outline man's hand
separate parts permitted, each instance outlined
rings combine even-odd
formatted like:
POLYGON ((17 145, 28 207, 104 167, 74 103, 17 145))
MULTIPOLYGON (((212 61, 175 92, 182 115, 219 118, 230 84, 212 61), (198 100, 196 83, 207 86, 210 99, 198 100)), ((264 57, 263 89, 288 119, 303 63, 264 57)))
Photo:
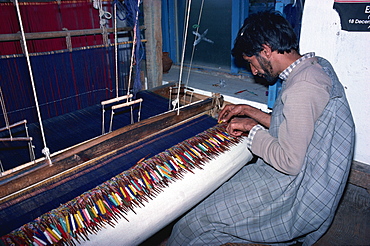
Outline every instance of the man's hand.
POLYGON ((256 121, 250 118, 238 118, 236 117, 231 120, 227 126, 226 129, 229 134, 235 137, 239 137, 240 136, 244 133, 249 132, 254 126, 258 124, 256 121))
POLYGON ((252 106, 243 104, 239 104, 235 105, 233 104, 229 104, 228 106, 227 104, 219 114, 218 121, 219 123, 228 122, 235 116, 245 116, 249 117, 253 119, 260 124, 267 128, 269 128, 270 125, 271 115, 264 112, 252 106))
POLYGON ((237 116, 241 116, 246 115, 245 112, 248 107, 251 107, 248 105, 239 104, 237 105, 233 104, 229 104, 228 106, 227 104, 219 114, 218 121, 221 122, 228 122, 232 117, 237 116))

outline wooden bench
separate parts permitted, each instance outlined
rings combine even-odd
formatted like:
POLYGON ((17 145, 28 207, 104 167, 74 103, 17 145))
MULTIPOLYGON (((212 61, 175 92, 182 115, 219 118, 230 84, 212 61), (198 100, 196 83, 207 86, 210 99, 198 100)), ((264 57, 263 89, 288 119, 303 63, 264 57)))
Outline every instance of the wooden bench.
POLYGON ((352 165, 348 182, 332 224, 329 229, 318 242, 315 243, 315 246, 339 245, 370 245, 370 165, 365 164, 354 161, 352 165))

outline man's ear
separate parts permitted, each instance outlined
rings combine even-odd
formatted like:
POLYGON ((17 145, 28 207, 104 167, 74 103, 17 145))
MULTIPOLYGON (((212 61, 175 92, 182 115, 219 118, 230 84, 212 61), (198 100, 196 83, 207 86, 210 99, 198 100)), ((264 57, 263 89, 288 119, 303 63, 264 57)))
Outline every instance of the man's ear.
POLYGON ((263 50, 259 53, 266 58, 270 58, 272 54, 272 52, 271 47, 265 44, 262 44, 263 50))

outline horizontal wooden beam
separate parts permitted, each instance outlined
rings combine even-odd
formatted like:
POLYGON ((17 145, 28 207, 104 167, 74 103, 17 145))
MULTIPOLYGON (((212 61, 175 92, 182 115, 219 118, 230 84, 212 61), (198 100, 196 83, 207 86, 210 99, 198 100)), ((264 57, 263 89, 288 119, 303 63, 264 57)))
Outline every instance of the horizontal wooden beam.
POLYGON ((0 142, 7 142, 22 141, 32 141, 32 137, 12 137, 10 138, 0 138, 0 142))
MULTIPOLYGON (((104 30, 99 28, 97 29, 72 30, 54 31, 48 32, 26 33, 25 34, 26 39, 29 40, 40 39, 57 38, 71 36, 78 36, 91 35, 102 34, 104 30)), ((22 39, 20 31, 19 33, 11 34, 1 34, 0 37, 0 41, 18 41, 22 39)), ((122 28, 117 28, 117 32, 128 31, 132 31, 132 27, 120 27, 122 28)), ((115 32, 114 28, 107 28, 107 32, 109 33, 113 33, 115 32)), ((145 29, 145 27, 141 25, 140 29, 145 29)))
POLYGON ((12 128, 16 127, 20 125, 24 125, 22 124, 26 125, 27 121, 28 120, 23 120, 21 121, 20 121, 8 126, 0 128, 0 132, 3 131, 8 130, 12 128))
MULTIPOLYGON (((113 43, 108 45, 103 44, 90 46, 80 47, 70 49, 72 50, 67 49, 51 51, 41 52, 33 53, 29 53, 30 58, 31 57, 34 56, 47 55, 58 54, 66 52, 76 51, 83 50, 98 48, 101 48, 109 46, 114 46, 117 44, 113 43)), ((10 55, 2 55, 1 54, 0 59, 7 58, 11 58, 22 57, 25 55, 23 54, 12 54, 10 55)), ((126 41, 122 42, 118 42, 117 45, 131 44, 134 42, 132 41, 126 41)), ((142 43, 146 43, 147 41, 146 39, 142 39, 141 41, 142 43)))

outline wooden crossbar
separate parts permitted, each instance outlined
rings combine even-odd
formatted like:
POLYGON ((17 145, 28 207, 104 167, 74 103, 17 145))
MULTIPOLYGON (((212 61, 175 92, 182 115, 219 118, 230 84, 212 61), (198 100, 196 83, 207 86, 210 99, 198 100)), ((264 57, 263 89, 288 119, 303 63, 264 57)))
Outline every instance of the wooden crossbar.
POLYGON ((27 120, 22 120, 24 121, 20 121, 8 126, 0 128, 0 131, 8 130, 12 128, 20 125, 28 123, 27 122, 27 120))
POLYGON ((126 95, 118 97, 104 101, 101 102, 101 105, 105 105, 120 101, 126 99, 131 98, 134 96, 131 94, 127 95, 126 95))
POLYGON ((112 110, 118 109, 124 107, 130 106, 138 103, 140 103, 144 100, 142 98, 129 102, 120 104, 113 106, 112 105, 112 110))
POLYGON ((10 138, 0 138, 0 142, 4 142, 9 141, 13 142, 14 141, 32 141, 32 137, 12 137, 10 138))

